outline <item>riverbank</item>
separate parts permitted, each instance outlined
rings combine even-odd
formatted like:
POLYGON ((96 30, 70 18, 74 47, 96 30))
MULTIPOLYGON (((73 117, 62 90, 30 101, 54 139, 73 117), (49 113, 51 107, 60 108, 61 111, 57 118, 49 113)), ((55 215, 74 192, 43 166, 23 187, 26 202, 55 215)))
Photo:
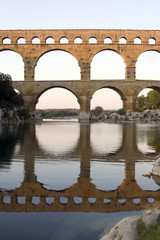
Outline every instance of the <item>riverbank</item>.
POLYGON ((143 212, 140 216, 136 216, 128 217, 123 219, 112 228, 109 232, 104 234, 105 235, 98 239, 101 240, 136 240, 141 232, 148 228, 150 225, 154 225, 159 223, 160 217, 160 208, 158 208, 151 210, 147 210, 143 212))
POLYGON ((12 109, 5 108, 1 109, 0 107, 0 123, 13 123, 30 122, 41 121, 43 120, 41 115, 40 114, 30 115, 28 110, 27 110, 22 107, 18 108, 15 107, 12 109))
POLYGON ((95 115, 94 113, 91 113, 91 122, 126 122, 131 121, 145 123, 152 123, 150 122, 160 123, 160 111, 152 110, 153 111, 135 112, 127 112, 123 111, 111 112, 109 111, 100 113, 99 115, 95 115))

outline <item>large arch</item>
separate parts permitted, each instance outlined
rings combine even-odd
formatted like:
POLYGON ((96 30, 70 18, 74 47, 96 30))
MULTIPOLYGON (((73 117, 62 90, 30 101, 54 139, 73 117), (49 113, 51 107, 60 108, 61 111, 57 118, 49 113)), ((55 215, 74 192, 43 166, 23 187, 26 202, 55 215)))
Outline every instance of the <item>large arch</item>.
POLYGON ((122 57, 115 51, 106 49, 99 52, 94 56, 91 65, 91 79, 125 79, 125 64, 122 57))
POLYGON ((160 53, 157 51, 153 50, 149 50, 144 52, 138 57, 136 65, 136 79, 149 80, 160 80, 160 67, 159 69, 160 63, 160 53))
POLYGON ((77 100, 77 96, 70 90, 66 88, 62 87, 53 87, 51 88, 47 88, 40 92, 38 96, 37 97, 37 103, 36 108, 44 109, 47 108, 75 108, 79 109, 79 105, 77 100), (49 107, 44 107, 47 105, 49 107))
POLYGON ((5 74, 9 74, 12 78, 12 80, 24 80, 24 63, 21 55, 16 52, 9 49, 5 50, 0 51, 0 72, 4 73, 5 74))
POLYGON ((99 106, 103 107, 103 109, 119 109, 123 107, 123 103, 122 100, 124 97, 123 98, 123 94, 119 89, 112 87, 105 87, 98 89, 92 96, 91 105, 91 109, 96 108, 94 107, 99 106))
POLYGON ((80 80, 80 68, 78 64, 78 61, 69 53, 63 50, 61 50, 55 49, 57 50, 52 50, 43 54, 38 60, 37 65, 35 69, 35 80, 80 80))

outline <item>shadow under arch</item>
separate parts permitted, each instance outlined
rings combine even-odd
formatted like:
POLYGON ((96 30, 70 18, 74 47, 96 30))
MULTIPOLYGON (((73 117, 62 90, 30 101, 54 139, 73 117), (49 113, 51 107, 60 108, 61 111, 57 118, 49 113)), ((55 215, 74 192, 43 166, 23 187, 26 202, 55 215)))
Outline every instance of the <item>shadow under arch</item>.
POLYGON ((45 52, 41 54, 37 60, 35 70, 35 80, 80 80, 80 68, 78 64, 78 60, 77 59, 73 54, 66 50, 57 48, 58 49, 53 49, 45 52), (53 76, 53 69, 55 65, 54 74, 53 76), (66 77, 61 77, 64 76, 66 77))
POLYGON ((104 49, 98 52, 93 56, 91 64, 91 80, 98 79, 125 79, 125 60, 124 56, 117 51, 113 49, 107 49, 109 48, 105 49, 104 49), (115 68, 116 66, 116 70, 115 72, 115 68), (108 68, 106 67, 109 66, 108 68))
POLYGON ((24 64, 22 55, 18 52, 7 47, 8 48, 0 50, 0 57, 1 67, 0 71, 5 74, 9 74, 12 78, 12 80, 16 81, 17 80, 24 80, 24 64), (15 70, 16 68, 16 72, 15 70))
POLYGON ((140 54, 137 59, 136 66, 136 79, 153 80, 160 80, 160 71, 159 67, 160 63, 160 52, 157 50, 151 49, 146 51, 145 51, 140 54))
MULTIPOLYGON (((125 96, 121 90, 116 87, 112 86, 105 86, 101 87, 93 90, 95 91, 92 93, 92 97, 91 104, 92 104, 94 96, 94 94, 95 94, 99 91, 107 89, 105 90, 113 90, 115 93, 113 94, 118 94, 116 97, 117 99, 115 100, 119 102, 118 103, 119 108, 122 108, 124 106, 124 102, 123 102, 125 98, 125 96), (119 95, 120 99, 118 99, 118 95, 119 95), (120 101, 122 101, 122 105, 121 103, 120 101)), ((114 109, 114 107, 113 107, 109 109, 114 109)), ((110 91, 111 93, 112 95, 112 92, 110 91)), ((117 105, 117 102, 116 103, 117 105)), ((116 108, 117 110, 117 107, 116 108)))

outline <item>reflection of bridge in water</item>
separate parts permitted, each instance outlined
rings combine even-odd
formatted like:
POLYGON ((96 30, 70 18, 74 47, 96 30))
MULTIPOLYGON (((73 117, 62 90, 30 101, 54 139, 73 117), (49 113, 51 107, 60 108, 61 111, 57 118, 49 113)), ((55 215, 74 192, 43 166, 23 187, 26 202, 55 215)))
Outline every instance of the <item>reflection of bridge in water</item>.
MULTIPOLYGON (((91 152, 90 143, 90 125, 80 125, 80 138, 78 142, 79 146, 78 151, 80 154, 80 174, 76 182, 70 187, 60 191, 45 189, 42 184, 37 181, 37 178, 34 172, 34 166, 35 156, 37 152, 37 143, 35 140, 35 136, 34 125, 31 125, 29 129, 24 132, 23 150, 25 155, 25 169, 24 180, 20 188, 10 191, 0 192, 0 211, 11 212, 110 212, 121 211, 138 210, 152 208, 159 206, 160 202, 160 190, 152 191, 142 190, 135 181, 135 159, 134 155, 136 150, 135 133, 136 135, 135 125, 130 125, 125 125, 126 131, 123 141, 123 147, 120 148, 117 154, 119 160, 121 155, 125 161, 125 175, 123 181, 116 190, 110 191, 103 191, 95 188, 95 185, 91 182, 90 173, 90 163, 93 157, 91 152)), ((96 161, 101 161, 101 157, 96 156, 96 161)), ((107 161, 112 160, 112 156, 107 156, 107 161)), ((142 152, 138 157, 142 156, 142 152)))

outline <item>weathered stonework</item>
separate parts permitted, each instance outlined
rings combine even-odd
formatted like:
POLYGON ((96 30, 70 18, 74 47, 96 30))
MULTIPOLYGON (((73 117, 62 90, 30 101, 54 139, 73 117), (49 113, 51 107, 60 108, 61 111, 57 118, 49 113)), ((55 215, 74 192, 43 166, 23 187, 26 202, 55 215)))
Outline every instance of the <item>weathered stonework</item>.
POLYGON ((80 108, 84 112, 88 113, 90 109, 90 100, 88 101, 97 90, 104 87, 113 89, 121 96, 123 103, 123 107, 128 111, 134 111, 136 99, 140 91, 147 87, 160 91, 160 81, 136 80, 135 76, 136 64, 138 57, 144 52, 152 50, 160 52, 160 30, 108 30, 102 29, 104 30, 0 30, 0 51, 6 50, 10 50, 14 51, 22 56, 24 63, 24 81, 16 81, 12 84, 23 94, 25 105, 33 111, 38 100, 38 98, 42 93, 50 88, 59 87, 65 88, 75 94, 80 104, 80 108), (44 54, 50 51, 54 51, 55 50, 62 50, 69 53, 76 58, 80 67, 81 75, 81 81, 35 81, 34 74, 36 65, 40 57, 44 54), (111 50, 116 52, 122 57, 125 64, 125 80, 98 80, 90 81, 90 68, 93 57, 102 50, 111 50), (87 102, 80 101, 81 96, 85 96, 87 102), (47 42, 48 38, 52 38, 54 40, 52 44, 47 42), (81 38, 81 43, 75 43, 77 38, 81 38), (90 43, 90 38, 94 38, 95 43, 90 43), (33 42, 37 38, 39 39, 39 43, 33 42), (138 38, 139 42, 137 45, 134 41, 138 38), (110 39, 110 43, 106 43, 106 39, 110 39), (61 40, 66 38, 66 44, 61 40), (23 39, 23 43, 19 43, 20 39, 23 39), (122 38, 125 43, 120 43, 122 38), (151 40, 153 44, 149 44, 151 40), (32 100, 29 102, 29 98, 32 100))

